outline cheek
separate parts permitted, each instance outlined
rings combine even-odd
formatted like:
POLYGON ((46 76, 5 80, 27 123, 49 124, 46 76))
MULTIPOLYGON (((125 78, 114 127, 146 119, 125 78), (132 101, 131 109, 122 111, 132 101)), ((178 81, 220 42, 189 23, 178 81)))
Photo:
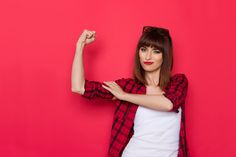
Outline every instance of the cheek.
POLYGON ((155 60, 157 64, 162 64, 163 60, 162 55, 158 56, 156 56, 155 60))
POLYGON ((141 61, 143 57, 141 53, 139 51, 139 57, 141 61))

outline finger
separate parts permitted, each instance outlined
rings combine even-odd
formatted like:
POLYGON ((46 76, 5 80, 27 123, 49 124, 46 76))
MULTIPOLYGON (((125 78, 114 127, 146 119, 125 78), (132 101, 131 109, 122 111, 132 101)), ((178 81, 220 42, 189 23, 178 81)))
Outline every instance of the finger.
POLYGON ((91 38, 92 37, 92 33, 90 32, 88 32, 88 38, 91 38))
POLYGON ((120 87, 116 82, 112 81, 111 84, 112 87, 116 89, 120 89, 120 87))
POLYGON ((95 40, 95 38, 90 38, 88 39, 87 39, 89 43, 95 40))
POLYGON ((111 92, 111 91, 112 90, 104 85, 101 86, 111 92))
POLYGON ((111 82, 108 82, 109 87, 113 89, 116 88, 116 85, 111 82))
POLYGON ((112 84, 117 86, 119 85, 115 82, 111 82, 112 84))
POLYGON ((112 85, 111 81, 105 81, 103 82, 109 86, 113 86, 112 85))
POLYGON ((85 33, 87 38, 90 38, 91 34, 92 33, 88 30, 85 30, 84 34, 85 33))
POLYGON ((109 83, 115 85, 116 83, 114 81, 110 81, 109 83))
POLYGON ((86 28, 83 33, 85 36, 88 36, 88 32, 89 32, 86 28))
POLYGON ((116 82, 112 82, 112 85, 117 88, 121 88, 120 87, 116 82))
POLYGON ((95 32, 91 31, 89 33, 90 37, 89 35, 90 38, 94 37, 94 33, 95 32))

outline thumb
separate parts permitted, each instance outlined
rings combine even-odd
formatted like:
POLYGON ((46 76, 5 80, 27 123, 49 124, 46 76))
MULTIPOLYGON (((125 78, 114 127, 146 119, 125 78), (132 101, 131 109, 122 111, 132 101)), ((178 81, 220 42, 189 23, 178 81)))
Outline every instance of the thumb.
POLYGON ((117 98, 115 96, 111 99, 113 100, 116 100, 117 98))

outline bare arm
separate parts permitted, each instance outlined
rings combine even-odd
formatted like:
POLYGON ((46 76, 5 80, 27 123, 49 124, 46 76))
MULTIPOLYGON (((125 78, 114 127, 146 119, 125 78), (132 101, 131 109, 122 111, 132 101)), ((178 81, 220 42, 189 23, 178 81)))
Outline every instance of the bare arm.
POLYGON ((85 45, 83 43, 79 43, 78 45, 77 43, 76 51, 74 57, 72 68, 71 81, 72 81, 71 88, 72 92, 77 92, 75 93, 83 94, 84 92, 84 82, 85 84, 84 74, 83 57, 83 50, 85 45))
POLYGON ((173 106, 172 102, 168 99, 162 94, 163 92, 153 95, 139 94, 128 93, 123 91, 116 82, 103 82, 108 86, 103 85, 104 88, 108 90, 117 98, 121 100, 130 102, 135 104, 144 106, 155 110, 164 111, 169 111, 171 110, 173 106))
POLYGON ((178 108, 183 104, 184 104, 186 98, 188 87, 188 80, 184 74, 177 74, 173 76, 173 77, 169 87, 171 89, 166 92, 159 93, 158 95, 135 94, 125 92, 114 82, 104 82, 107 86, 103 85, 103 87, 109 91, 117 98, 121 100, 128 101, 135 104, 144 106, 155 110, 164 111, 173 111, 178 112, 178 108))
POLYGON ((145 106, 156 110, 165 111, 173 111, 178 112, 178 108, 183 106, 182 105, 186 102, 185 101, 187 95, 188 87, 188 80, 185 74, 175 74, 172 78, 170 83, 169 90, 159 95, 152 96, 148 95, 132 94, 122 94, 124 95, 123 98, 124 100, 129 101, 136 104, 145 106))
POLYGON ((135 104, 144 106, 145 107, 160 111, 169 111, 171 110, 173 106, 172 102, 163 95, 161 94, 157 95, 153 95, 137 94, 126 93, 124 97, 124 100, 135 104))
POLYGON ((78 93, 83 95, 85 90, 84 86, 85 84, 84 72, 83 59, 83 50, 85 45, 91 43, 95 40, 95 31, 90 31, 85 29, 78 40, 76 45, 76 49, 72 66, 71 81, 71 88, 72 92, 78 93))

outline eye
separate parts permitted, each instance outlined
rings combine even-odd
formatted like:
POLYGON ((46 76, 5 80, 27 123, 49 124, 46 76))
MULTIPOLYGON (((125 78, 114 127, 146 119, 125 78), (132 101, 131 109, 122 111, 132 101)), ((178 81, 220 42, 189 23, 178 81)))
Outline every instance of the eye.
POLYGON ((146 51, 146 48, 145 47, 141 47, 140 50, 142 51, 146 51))
POLYGON ((154 51, 154 53, 161 53, 161 51, 157 49, 152 51, 154 51))

